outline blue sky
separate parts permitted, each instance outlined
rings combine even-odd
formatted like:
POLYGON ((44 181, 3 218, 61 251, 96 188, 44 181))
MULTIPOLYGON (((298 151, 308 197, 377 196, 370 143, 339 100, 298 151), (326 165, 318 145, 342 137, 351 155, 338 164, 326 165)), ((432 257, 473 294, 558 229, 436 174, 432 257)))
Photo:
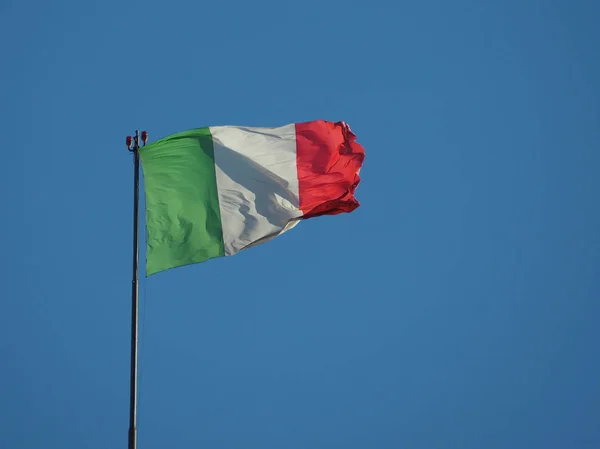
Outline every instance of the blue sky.
POLYGON ((347 120, 368 153, 357 195, 363 206, 351 214, 309 220, 280 238, 232 257, 174 270, 141 281, 139 448, 432 449, 583 449, 600 447, 600 211, 598 207, 600 124, 600 3, 592 0, 521 1, 319 2, 74 1, 22 2, 3 0, 0 4, 0 128, 2 132, 0 314, 0 449, 126 448, 128 420, 132 165, 123 138, 137 128, 149 130, 151 140, 194 127, 224 124, 271 126, 312 119, 347 120))

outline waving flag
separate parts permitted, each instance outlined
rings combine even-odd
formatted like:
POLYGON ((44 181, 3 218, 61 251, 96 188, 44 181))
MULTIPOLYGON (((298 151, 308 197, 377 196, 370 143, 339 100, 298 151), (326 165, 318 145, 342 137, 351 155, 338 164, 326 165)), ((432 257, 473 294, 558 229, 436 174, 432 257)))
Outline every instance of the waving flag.
POLYGON ((222 256, 229 256, 254 245, 265 242, 295 226, 301 220, 323 215, 331 215, 352 211, 360 205, 354 196, 365 152, 346 123, 340 122, 313 121, 274 128, 231 126, 206 127, 174 134, 140 148, 146 198, 147 259, 146 272, 148 276, 161 271, 222 256))

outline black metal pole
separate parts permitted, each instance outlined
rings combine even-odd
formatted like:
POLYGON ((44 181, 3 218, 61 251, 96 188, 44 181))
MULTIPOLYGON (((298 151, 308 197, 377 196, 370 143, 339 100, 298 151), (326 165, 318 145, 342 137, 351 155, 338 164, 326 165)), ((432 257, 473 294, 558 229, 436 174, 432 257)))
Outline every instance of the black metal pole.
POLYGON ((137 449, 137 360, 138 338, 138 248, 139 182, 139 135, 137 129, 133 140, 134 172, 133 237, 133 261, 131 309, 131 357, 130 380, 130 410, 129 440, 128 449, 137 449))

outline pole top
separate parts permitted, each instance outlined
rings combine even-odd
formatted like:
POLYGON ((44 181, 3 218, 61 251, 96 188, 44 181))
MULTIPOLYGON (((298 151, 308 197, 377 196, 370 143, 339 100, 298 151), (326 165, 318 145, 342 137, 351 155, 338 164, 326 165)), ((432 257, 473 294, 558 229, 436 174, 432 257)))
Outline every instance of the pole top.
POLYGON ((130 152, 134 152, 138 150, 140 146, 139 142, 139 138, 141 137, 142 147, 146 145, 148 138, 148 134, 145 130, 141 132, 141 136, 139 131, 140 130, 136 130, 134 136, 126 136, 126 146, 130 152))

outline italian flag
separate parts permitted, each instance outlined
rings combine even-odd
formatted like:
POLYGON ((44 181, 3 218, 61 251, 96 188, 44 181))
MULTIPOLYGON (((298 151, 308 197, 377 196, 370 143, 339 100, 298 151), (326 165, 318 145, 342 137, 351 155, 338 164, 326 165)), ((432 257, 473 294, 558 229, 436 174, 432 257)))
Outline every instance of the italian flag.
POLYGON ((231 256, 242 250, 267 241, 292 228, 301 220, 323 215, 333 215, 354 210, 360 205, 354 196, 365 154, 348 125, 342 122, 313 121, 272 128, 233 126, 218 126, 195 129, 171 135, 139 149, 143 169, 146 200, 146 225, 147 243, 146 276, 172 268, 195 263, 222 256, 231 256))

